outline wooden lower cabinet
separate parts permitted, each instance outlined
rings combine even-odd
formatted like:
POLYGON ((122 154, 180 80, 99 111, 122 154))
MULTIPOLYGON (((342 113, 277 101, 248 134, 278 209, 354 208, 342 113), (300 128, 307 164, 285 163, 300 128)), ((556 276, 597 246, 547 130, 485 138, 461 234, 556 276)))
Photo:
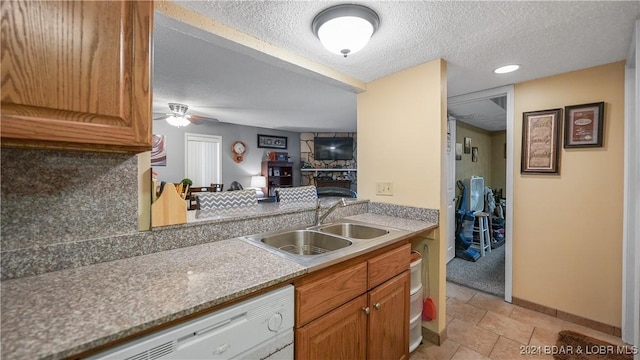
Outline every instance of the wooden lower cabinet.
POLYGON ((406 271, 401 274, 368 292, 370 310, 368 336, 368 348, 367 359, 371 360, 376 359, 384 360, 389 359, 408 359, 409 323, 409 310, 410 272, 406 271))
POLYGON ((367 315, 364 310, 367 306, 367 295, 362 295, 357 298, 321 317, 296 331, 296 342, 295 347, 296 359, 365 359, 367 352, 367 315))
POLYGON ((356 359, 407 360, 409 355, 409 305, 410 283, 409 261, 410 245, 406 244, 372 257, 353 262, 352 266, 341 266, 331 269, 321 270, 296 284, 296 308, 295 356, 297 360, 356 359), (385 279, 376 286, 366 288, 363 284, 372 279, 385 279))

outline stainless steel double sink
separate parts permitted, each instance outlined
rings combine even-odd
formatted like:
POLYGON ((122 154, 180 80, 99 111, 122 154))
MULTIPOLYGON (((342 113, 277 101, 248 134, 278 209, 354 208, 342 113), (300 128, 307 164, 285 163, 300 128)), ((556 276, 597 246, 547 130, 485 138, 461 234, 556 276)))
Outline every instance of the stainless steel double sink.
POLYGON ((348 221, 349 222, 337 222, 299 229, 245 236, 245 238, 256 245, 291 259, 305 266, 310 266, 337 259, 372 246, 377 246, 387 240, 392 240, 396 235, 402 235, 404 231, 386 227, 376 226, 348 221))
POLYGON ((317 255, 344 248, 353 244, 354 242, 348 239, 373 239, 388 234, 388 230, 378 228, 364 225, 349 223, 336 223, 307 229, 286 231, 281 233, 270 235, 266 235, 260 239, 261 242, 271 247, 297 255, 317 255))

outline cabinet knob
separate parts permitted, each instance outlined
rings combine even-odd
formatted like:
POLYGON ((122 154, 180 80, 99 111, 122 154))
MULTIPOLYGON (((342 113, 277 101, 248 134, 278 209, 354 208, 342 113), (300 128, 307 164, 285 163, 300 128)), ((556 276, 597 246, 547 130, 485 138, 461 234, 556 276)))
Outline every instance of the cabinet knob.
POLYGON ((362 310, 366 313, 364 314, 369 314, 370 312, 370 307, 363 307, 362 310))
POLYGON ((381 305, 380 303, 376 303, 375 305, 374 303, 374 308, 377 310, 379 310, 381 306, 381 305))

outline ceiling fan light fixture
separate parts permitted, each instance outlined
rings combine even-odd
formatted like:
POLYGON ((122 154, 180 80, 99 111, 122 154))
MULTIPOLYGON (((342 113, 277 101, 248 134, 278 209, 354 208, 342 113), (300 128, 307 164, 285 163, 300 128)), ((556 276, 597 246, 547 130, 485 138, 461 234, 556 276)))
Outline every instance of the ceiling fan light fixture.
POLYGON ((179 103, 168 103, 169 107, 172 112, 177 116, 184 116, 184 115, 188 109, 188 105, 179 103))
POLYGON ((510 64, 512 65, 507 65, 496 68, 493 72, 497 74, 503 74, 512 72, 518 70, 520 67, 520 65, 514 64, 510 64))
POLYGON ((364 6, 353 4, 343 4, 328 8, 322 11, 313 19, 312 28, 314 34, 318 37, 325 48, 332 53, 346 57, 357 52, 366 46, 371 37, 378 27, 380 21, 376 12, 369 8, 364 6))
POLYGON ((171 116, 166 119, 166 121, 171 125, 177 127, 182 127, 186 126, 190 124, 189 120, 183 116, 171 116))

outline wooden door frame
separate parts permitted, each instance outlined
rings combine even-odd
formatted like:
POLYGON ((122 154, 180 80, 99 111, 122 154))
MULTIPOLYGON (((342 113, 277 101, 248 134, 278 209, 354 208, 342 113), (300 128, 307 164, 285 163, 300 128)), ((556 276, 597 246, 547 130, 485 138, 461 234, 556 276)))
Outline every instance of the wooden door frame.
POLYGON ((450 187, 453 189, 454 194, 453 199, 449 199, 449 191, 445 190, 446 201, 447 205, 447 226, 446 257, 446 264, 455 257, 455 248, 456 208, 456 198, 455 194, 456 190, 456 157, 455 153, 456 139, 456 127, 457 121, 455 117, 447 114, 447 127, 448 147, 446 155, 447 173, 446 179, 447 179, 446 189, 450 187), (449 258, 449 241, 453 240, 453 256, 449 258), (449 213, 448 208, 451 204, 453 207, 453 211, 449 213))

